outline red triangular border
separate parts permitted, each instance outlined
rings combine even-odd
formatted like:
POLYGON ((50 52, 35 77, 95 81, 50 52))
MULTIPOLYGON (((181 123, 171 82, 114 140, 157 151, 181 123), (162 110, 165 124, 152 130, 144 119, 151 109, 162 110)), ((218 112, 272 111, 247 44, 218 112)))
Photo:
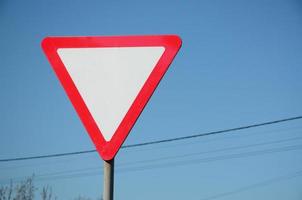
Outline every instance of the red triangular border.
POLYGON ((80 37, 46 37, 42 42, 42 47, 57 76, 71 101, 98 151, 101 157, 105 160, 109 160, 113 159, 131 130, 135 123, 157 86, 164 75, 175 56, 181 46, 181 39, 175 35, 153 35, 151 36, 102 36, 80 37), (57 52, 57 48, 82 48, 105 47, 146 47, 149 46, 162 46, 166 49, 151 73, 126 114, 110 141, 106 141, 103 136, 76 87, 73 81, 60 58, 57 52))

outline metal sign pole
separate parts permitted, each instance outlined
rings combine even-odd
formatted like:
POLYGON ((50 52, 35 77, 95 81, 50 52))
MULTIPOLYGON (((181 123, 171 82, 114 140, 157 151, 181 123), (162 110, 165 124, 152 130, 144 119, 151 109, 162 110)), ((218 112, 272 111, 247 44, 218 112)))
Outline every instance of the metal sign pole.
POLYGON ((114 157, 113 159, 108 161, 104 161, 104 187, 103 196, 103 200, 113 200, 114 184, 114 157))

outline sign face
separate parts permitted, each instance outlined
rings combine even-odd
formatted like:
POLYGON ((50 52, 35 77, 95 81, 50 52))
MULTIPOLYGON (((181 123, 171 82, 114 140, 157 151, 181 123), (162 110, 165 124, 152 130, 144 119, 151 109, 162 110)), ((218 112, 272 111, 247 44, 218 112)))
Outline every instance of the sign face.
POLYGON ((181 40, 178 36, 172 35, 161 35, 157 36, 119 36, 105 37, 101 36, 85 37, 47 37, 42 42, 42 47, 57 76, 66 92, 97 149, 101 157, 105 160, 109 160, 113 159, 160 81, 181 46, 181 40))

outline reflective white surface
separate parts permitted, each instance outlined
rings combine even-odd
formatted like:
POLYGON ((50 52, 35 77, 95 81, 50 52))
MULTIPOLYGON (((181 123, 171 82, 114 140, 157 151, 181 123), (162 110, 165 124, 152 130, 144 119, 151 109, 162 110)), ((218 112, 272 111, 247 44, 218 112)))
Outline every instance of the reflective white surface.
POLYGON ((110 141, 116 130, 142 87, 160 58, 164 51, 164 47, 127 47, 117 48, 62 48, 58 49, 58 53, 88 108, 96 123, 103 135, 106 141, 110 141))

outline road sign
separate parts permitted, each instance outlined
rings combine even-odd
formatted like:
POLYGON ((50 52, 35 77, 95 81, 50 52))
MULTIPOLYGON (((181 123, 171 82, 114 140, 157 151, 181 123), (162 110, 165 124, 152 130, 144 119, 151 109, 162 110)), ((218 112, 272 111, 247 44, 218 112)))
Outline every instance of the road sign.
POLYGON ((47 37, 42 42, 42 47, 57 76, 66 92, 97 149, 101 157, 105 160, 112 160, 126 138, 149 99, 181 46, 181 40, 178 36, 172 35, 160 35, 158 36, 119 36, 105 37, 101 36, 85 37, 47 37))

